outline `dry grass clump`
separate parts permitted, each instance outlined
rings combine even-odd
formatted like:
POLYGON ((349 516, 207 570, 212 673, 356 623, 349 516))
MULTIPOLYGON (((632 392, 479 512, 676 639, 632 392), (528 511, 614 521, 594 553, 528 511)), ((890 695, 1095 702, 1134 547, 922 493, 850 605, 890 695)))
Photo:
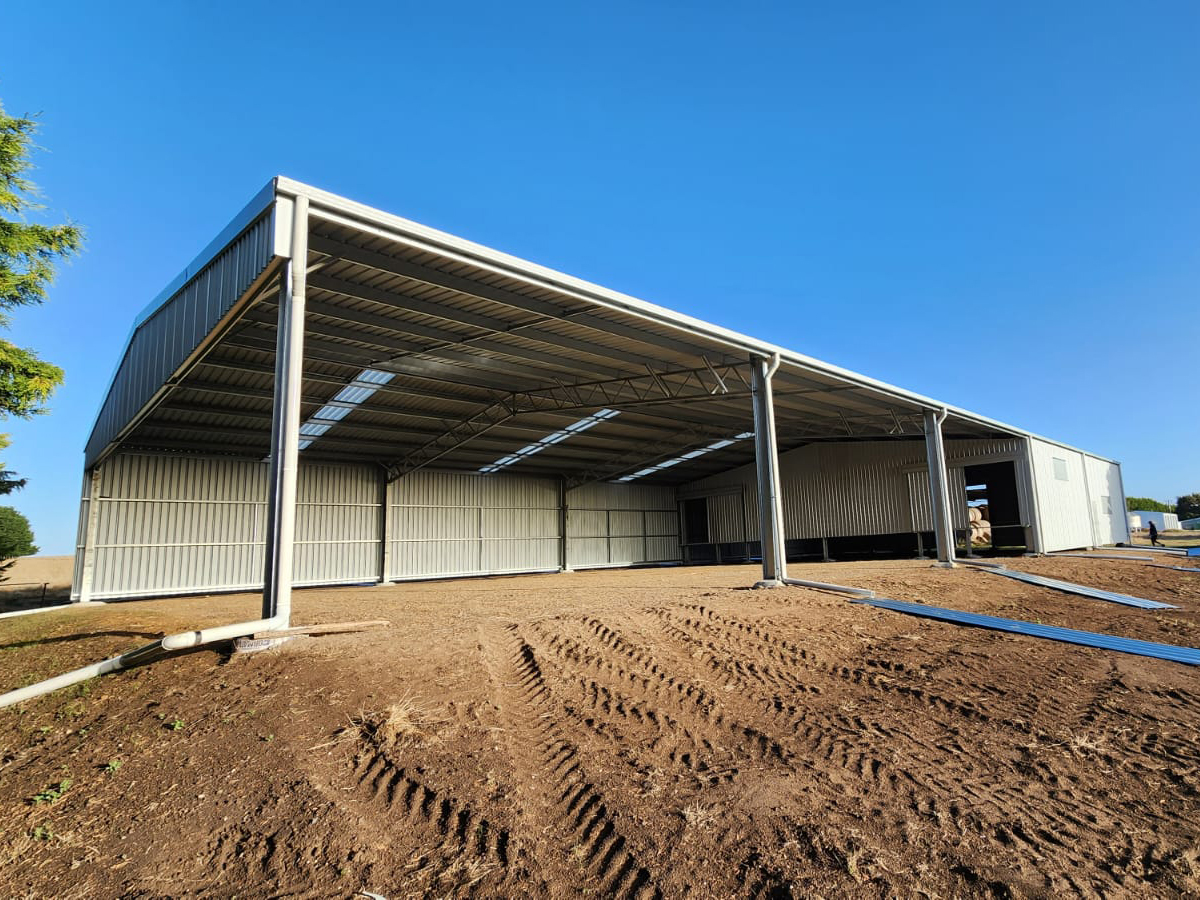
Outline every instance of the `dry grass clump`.
POLYGON ((683 808, 680 813, 686 824, 691 827, 706 828, 718 819, 720 814, 720 808, 716 806, 708 806, 698 803, 693 803, 683 808))
POLYGON ((354 723, 363 737, 380 747, 392 747, 404 743, 423 743, 432 739, 442 719, 432 710, 420 704, 411 693, 407 693, 381 711, 361 714, 355 718, 354 723))

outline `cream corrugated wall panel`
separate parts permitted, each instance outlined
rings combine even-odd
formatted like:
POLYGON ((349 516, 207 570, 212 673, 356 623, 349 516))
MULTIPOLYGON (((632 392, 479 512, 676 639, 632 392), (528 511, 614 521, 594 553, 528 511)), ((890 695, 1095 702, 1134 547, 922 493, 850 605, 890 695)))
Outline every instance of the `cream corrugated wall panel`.
POLYGON ((647 562, 675 562, 681 560, 681 549, 678 535, 664 537, 647 536, 646 542, 647 562))
POLYGON ((624 537, 643 537, 646 533, 646 524, 644 511, 612 510, 609 516, 611 534, 624 537))
POLYGON ((567 511, 567 565, 571 568, 588 568, 679 561, 681 557, 679 544, 677 499, 674 487, 631 484, 594 483, 569 490, 566 495, 567 511))
MULTIPOLYGON (((931 498, 928 471, 923 470, 908 472, 910 498, 910 526, 897 531, 932 531, 934 527, 931 506, 931 498)), ((961 529, 969 527, 968 510, 966 494, 966 474, 963 467, 948 467, 952 527, 961 529)))
POLYGON ((81 498, 73 565, 71 599, 77 601, 80 597, 84 560, 84 551, 86 543, 88 514, 89 512, 91 480, 86 472, 83 478, 81 493, 81 498))
POLYGON ((719 543, 739 542, 744 540, 743 536, 747 531, 746 511, 744 507, 742 492, 740 491, 720 494, 710 497, 707 505, 709 538, 710 542, 719 543))
MULTIPOLYGON (((101 469, 99 510, 93 594, 95 598, 258 589, 262 585, 266 519, 267 465, 261 462, 176 455, 118 454, 107 461, 101 469)), ((299 471, 295 560, 297 585, 375 580, 378 568, 379 525, 378 476, 369 466, 302 465, 299 471)))
POLYGON ((679 516, 677 508, 668 511, 646 510, 646 532, 648 536, 674 537, 678 538, 679 516))
POLYGON ((559 514, 556 504, 555 508, 533 509, 523 508, 483 509, 481 522, 482 537, 489 539, 503 538, 517 535, 527 538, 539 538, 557 539, 559 535, 559 514))
POLYGON ((1038 500, 1042 546, 1044 553, 1095 545, 1087 492, 1085 487, 1083 455, 1076 451, 1031 438, 1030 446, 1034 485, 1038 500))
POLYGON ((1121 471, 1119 464, 1085 455, 1084 460, 1087 470, 1091 506, 1094 512, 1095 545, 1115 544, 1129 540, 1121 471))
POLYGON ((557 569, 559 564, 559 543, 557 537, 548 539, 497 539, 483 541, 483 570, 493 572, 539 571, 557 569))
POLYGON ((300 584, 375 582, 378 578, 379 554, 379 478, 377 469, 363 466, 338 466, 321 465, 302 467, 299 474, 297 492, 295 579, 300 584))
POLYGON ((605 482, 597 482, 570 489, 567 496, 569 507, 581 509, 640 510, 676 510, 675 488, 667 486, 631 483, 618 484, 605 482))
POLYGON ((607 537, 609 511, 602 509, 581 509, 569 508, 567 519, 567 534, 569 539, 603 537, 607 537))
POLYGON ((404 476, 392 486, 389 496, 390 580, 553 570, 559 568, 559 484, 557 480, 509 475, 490 476, 420 470, 404 476))
MULTIPOLYGON (((924 440, 911 441, 830 443, 812 444, 781 454, 780 465, 785 527, 788 539, 899 533, 931 529, 924 440)), ((715 542, 758 539, 757 488, 755 466, 747 465, 680 487, 681 497, 709 496, 710 539, 715 542), (740 497, 730 492, 740 488, 740 497)), ((999 458, 1019 461, 1023 454, 1021 441, 1015 439, 946 441, 953 515, 956 527, 966 527, 965 464, 999 458)))
POLYGON ((605 566, 609 565, 609 544, 610 540, 607 536, 601 537, 583 537, 577 536, 569 539, 568 550, 568 565, 573 568, 584 568, 605 566))
POLYGON ((443 508, 429 507, 393 507, 393 541, 396 535, 407 535, 406 541, 422 540, 440 541, 453 540, 479 540, 481 509, 477 507, 447 507, 443 508))

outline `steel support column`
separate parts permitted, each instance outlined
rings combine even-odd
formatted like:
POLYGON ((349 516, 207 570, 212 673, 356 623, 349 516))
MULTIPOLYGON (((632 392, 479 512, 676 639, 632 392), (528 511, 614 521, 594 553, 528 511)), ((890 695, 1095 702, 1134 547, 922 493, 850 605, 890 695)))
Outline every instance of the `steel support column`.
POLYGON ((386 469, 381 468, 379 476, 379 495, 380 509, 379 528, 380 542, 379 565, 379 581, 382 585, 389 580, 391 569, 391 551, 390 512, 391 482, 388 477, 386 469))
POLYGON ((938 563, 951 568, 955 561, 955 549, 949 492, 949 483, 941 424, 947 415, 945 410, 939 413, 927 409, 924 413, 924 422, 932 511, 938 563))
POLYGON ((87 475, 88 499, 87 514, 83 552, 83 561, 80 573, 80 580, 76 602, 89 602, 92 596, 94 580, 96 548, 98 533, 101 476, 99 465, 87 475))
POLYGON ((558 481, 558 519, 559 541, 558 551, 559 557, 559 571, 564 572, 569 571, 568 546, 568 538, 567 534, 568 520, 567 496, 568 492, 566 477, 561 475, 558 481))
POLYGON ((262 614, 264 619, 282 616, 285 623, 290 623, 291 595, 293 583, 294 545, 303 362, 309 215, 307 197, 299 196, 294 199, 290 264, 283 273, 277 326, 275 380, 274 388, 262 614))
POLYGON ((771 379, 779 364, 780 359, 776 356, 769 360, 759 357, 751 357, 753 408, 759 509, 760 543, 764 578, 755 586, 768 587, 781 586, 787 576, 786 567, 785 540, 771 379))

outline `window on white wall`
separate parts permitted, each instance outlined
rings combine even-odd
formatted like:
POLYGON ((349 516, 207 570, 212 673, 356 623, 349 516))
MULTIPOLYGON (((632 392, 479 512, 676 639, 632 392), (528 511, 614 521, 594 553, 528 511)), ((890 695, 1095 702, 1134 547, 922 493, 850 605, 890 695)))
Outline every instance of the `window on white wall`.
POLYGON ((1099 496, 1099 508, 1102 514, 1107 516, 1111 516, 1112 512, 1110 498, 1109 496, 1099 496))
POLYGON ((1056 480, 1069 481, 1067 464, 1066 460, 1062 458, 1054 457, 1053 462, 1054 476, 1056 480))

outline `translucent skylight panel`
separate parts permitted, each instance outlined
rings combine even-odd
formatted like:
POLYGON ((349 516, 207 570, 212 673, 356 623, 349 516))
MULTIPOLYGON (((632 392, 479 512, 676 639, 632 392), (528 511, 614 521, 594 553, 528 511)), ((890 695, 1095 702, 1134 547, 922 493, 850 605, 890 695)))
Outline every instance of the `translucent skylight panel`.
POLYGON ((523 458, 530 456, 598 424, 605 419, 610 419, 618 415, 620 411, 606 408, 581 419, 560 430, 547 435, 513 453, 479 469, 481 473, 489 474, 513 464, 523 458))
POLYGON ((316 419, 332 421, 338 421, 344 418, 351 411, 350 407, 325 405, 320 408, 313 414, 312 418, 316 419))
POLYGON ((336 401, 357 404, 361 403, 375 393, 375 389, 351 385, 339 391, 333 398, 336 401))
POLYGON ((725 448, 753 436, 753 432, 744 432, 729 439, 719 440, 708 445, 647 467, 628 475, 615 479, 616 482, 628 482, 663 470, 688 460, 694 459, 711 452, 725 448))
MULTIPOLYGON (((354 407, 364 402, 376 392, 377 386, 388 383, 396 376, 392 373, 367 368, 363 370, 346 386, 338 391, 330 402, 318 409, 300 429, 301 434, 314 438, 323 434, 336 423, 345 418, 354 407)), ((304 449, 312 444, 312 440, 302 442, 300 449, 304 449)))
POLYGON ((365 369, 354 379, 357 381, 378 384, 385 384, 391 381, 395 376, 394 374, 378 370, 369 369, 365 369))

